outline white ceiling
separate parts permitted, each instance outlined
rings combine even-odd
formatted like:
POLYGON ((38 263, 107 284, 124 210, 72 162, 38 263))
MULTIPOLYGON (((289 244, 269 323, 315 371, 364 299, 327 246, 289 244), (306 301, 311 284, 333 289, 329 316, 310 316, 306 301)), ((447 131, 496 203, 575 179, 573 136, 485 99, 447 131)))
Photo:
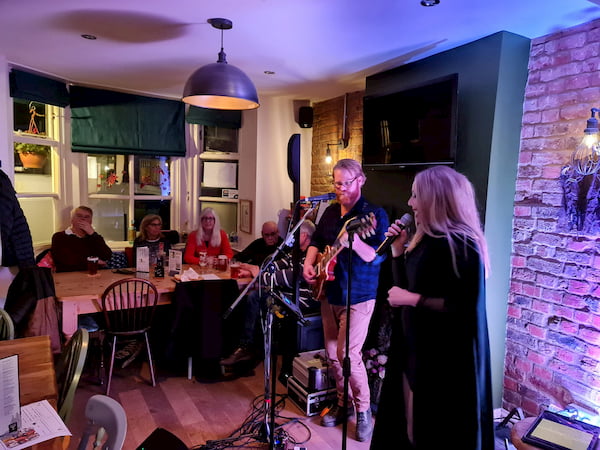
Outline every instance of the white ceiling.
POLYGON ((216 61, 222 33, 205 22, 211 17, 224 17, 233 21, 233 29, 223 31, 224 47, 229 63, 243 70, 252 79, 261 95, 289 95, 299 99, 321 100, 364 88, 365 76, 441 52, 503 30, 532 38, 541 36, 600 17, 599 0, 445 0, 435 7, 425 8, 415 0, 33 0, 0 0, 0 52, 11 64, 87 86, 109 88, 170 98, 180 98, 186 79, 197 67, 216 61), (88 33, 97 36, 97 40, 85 40, 79 35, 88 33))

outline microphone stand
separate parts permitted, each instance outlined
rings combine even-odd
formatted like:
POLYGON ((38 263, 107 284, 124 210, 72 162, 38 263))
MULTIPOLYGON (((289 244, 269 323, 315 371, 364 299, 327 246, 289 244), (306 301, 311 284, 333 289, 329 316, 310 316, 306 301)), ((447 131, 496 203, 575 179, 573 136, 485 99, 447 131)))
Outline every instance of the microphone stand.
POLYGON ((349 387, 349 380, 351 373, 351 363, 349 355, 350 335, 350 324, 351 310, 350 306, 351 292, 351 282, 353 251, 353 241, 355 230, 349 229, 352 227, 348 227, 347 231, 348 235, 348 265, 347 284, 346 307, 346 320, 345 343, 345 353, 342 367, 342 371, 344 379, 343 396, 343 416, 344 418, 342 430, 342 450, 346 450, 347 446, 348 422, 347 414, 344 414, 348 407, 349 387))
POLYGON ((276 249, 262 264, 257 275, 252 279, 226 311, 223 315, 223 319, 227 319, 237 305, 245 296, 249 290, 255 283, 262 274, 279 256, 283 252, 283 248, 287 246, 291 247, 293 239, 296 232, 304 221, 304 217, 308 216, 316 207, 316 203, 313 203, 302 219, 298 221, 294 228, 290 231, 286 237, 276 249))
MULTIPOLYGON (((267 302, 267 312, 263 324, 264 346, 264 385, 265 389, 264 400, 264 417, 263 428, 266 440, 269 442, 269 450, 273 450, 275 441, 274 433, 275 427, 276 393, 276 354, 272 352, 273 332, 272 328, 273 324, 274 316, 279 309, 276 303, 276 298, 289 308, 289 305, 274 293, 272 284, 267 302)), ((266 270, 270 267, 283 251, 284 247, 292 245, 292 241, 297 231, 309 213, 316 208, 316 203, 313 203, 303 218, 300 219, 282 242, 277 248, 263 263, 260 267, 259 272, 243 290, 238 297, 226 311, 222 319, 226 319, 245 296, 248 291, 266 270)))

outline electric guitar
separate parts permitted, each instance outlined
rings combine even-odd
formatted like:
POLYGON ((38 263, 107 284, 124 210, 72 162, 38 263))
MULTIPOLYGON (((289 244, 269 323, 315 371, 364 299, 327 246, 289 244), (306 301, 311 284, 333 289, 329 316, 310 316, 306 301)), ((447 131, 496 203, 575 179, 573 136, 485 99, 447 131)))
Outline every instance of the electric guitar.
POLYGON ((314 267, 316 272, 315 282, 312 286, 313 299, 321 300, 324 293, 324 286, 326 281, 330 281, 334 279, 334 270, 337 260, 337 255, 345 248, 341 240, 344 235, 347 240, 346 232, 348 227, 352 222, 352 228, 354 232, 359 234, 363 238, 374 234, 375 224, 376 220, 372 212, 360 218, 355 217, 347 220, 338 235, 332 246, 326 246, 323 252, 317 254, 314 267))

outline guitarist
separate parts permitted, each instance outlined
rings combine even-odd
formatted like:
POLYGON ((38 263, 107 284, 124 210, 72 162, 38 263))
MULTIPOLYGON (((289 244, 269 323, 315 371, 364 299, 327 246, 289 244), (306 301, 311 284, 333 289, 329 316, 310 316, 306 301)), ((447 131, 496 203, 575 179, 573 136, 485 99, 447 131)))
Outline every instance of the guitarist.
POLYGON ((333 365, 337 392, 337 403, 321 419, 322 426, 331 427, 340 424, 357 412, 356 437, 358 441, 368 441, 372 432, 372 419, 370 407, 370 393, 367 374, 362 357, 362 348, 368 332, 369 324, 375 305, 380 265, 385 256, 378 256, 375 250, 384 239, 389 223, 387 215, 383 209, 368 202, 361 193, 366 177, 359 162, 352 159, 341 159, 334 165, 332 183, 335 190, 337 202, 327 208, 320 219, 305 258, 303 273, 305 280, 314 283, 317 274, 314 265, 318 258, 318 253, 324 251, 327 246, 341 244, 344 248, 339 252, 334 269, 334 279, 325 284, 325 297, 321 303, 321 311, 327 355, 333 365), (349 276, 351 283, 351 296, 348 300, 351 306, 350 317, 349 350, 350 368, 348 404, 344 408, 344 382, 342 363, 345 357, 347 281, 349 276), (357 233, 353 234, 352 255, 348 251, 348 233, 343 229, 348 220, 355 217, 359 219, 369 215, 373 217, 373 231, 369 237, 362 237, 357 233), (349 256, 352 257, 351 273, 348 273, 349 256))

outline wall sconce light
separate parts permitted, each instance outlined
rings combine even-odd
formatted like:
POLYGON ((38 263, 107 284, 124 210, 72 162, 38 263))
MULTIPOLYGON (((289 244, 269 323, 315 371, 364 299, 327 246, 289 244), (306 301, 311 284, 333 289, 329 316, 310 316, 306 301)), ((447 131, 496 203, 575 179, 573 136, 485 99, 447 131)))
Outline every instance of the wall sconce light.
POLYGON ((427 7, 431 7, 436 5, 440 3, 440 0, 421 0, 420 4, 423 6, 427 7))
POLYGON ((257 91, 249 77, 242 71, 236 67, 228 64, 226 60, 226 55, 223 50, 223 30, 232 29, 232 21, 222 18, 213 18, 207 20, 213 27, 221 30, 221 50, 218 54, 218 59, 216 63, 208 64, 196 70, 188 79, 185 86, 182 100, 186 103, 196 106, 207 108, 225 110, 247 110, 254 109, 259 107, 257 91))
POLYGON ((334 143, 328 143, 327 146, 325 160, 326 164, 331 164, 333 160, 331 152, 331 147, 335 147, 338 149, 341 147, 339 146, 344 144, 341 140, 340 142, 334 143))
POLYGON ((587 121, 587 126, 584 132, 584 137, 571 156, 571 166, 576 173, 584 176, 596 173, 600 166, 600 153, 598 121, 595 116, 600 110, 597 108, 591 108, 591 116, 587 121))

